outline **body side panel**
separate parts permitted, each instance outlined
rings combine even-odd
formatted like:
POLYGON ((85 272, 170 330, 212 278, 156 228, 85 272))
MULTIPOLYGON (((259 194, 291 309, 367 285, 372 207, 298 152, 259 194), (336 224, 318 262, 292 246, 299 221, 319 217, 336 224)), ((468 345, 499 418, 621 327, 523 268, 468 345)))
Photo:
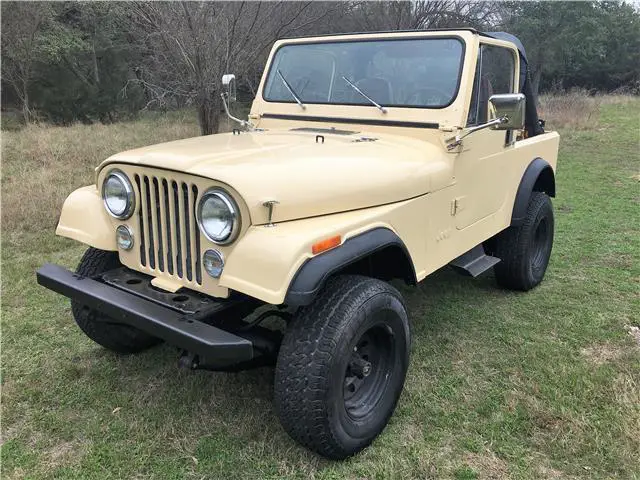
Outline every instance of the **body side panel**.
MULTIPOLYGON (((557 160, 559 135, 554 131, 516 142, 507 153, 500 154, 495 158, 500 161, 500 168, 496 170, 494 176, 487 179, 481 187, 485 189, 496 189, 501 191, 502 200, 497 204, 486 205, 485 215, 479 217, 460 228, 456 217, 465 212, 464 205, 461 211, 456 211, 454 207, 456 200, 467 193, 460 188, 460 179, 456 178, 456 184, 450 188, 446 188, 428 195, 428 201, 424 215, 428 215, 425 235, 425 263, 416 268, 425 276, 447 264, 458 256, 510 226, 514 203, 521 178, 531 162, 538 156, 543 157, 555 171, 557 160)), ((477 203, 488 201, 479 194, 473 201, 477 203)), ((404 232, 399 229, 398 233, 401 239, 404 232)), ((470 181, 478 180, 472 177, 470 181)))
POLYGON ((486 217, 501 211, 508 212, 508 221, 504 228, 509 225, 517 190, 526 169, 535 158, 542 157, 555 170, 559 141, 558 132, 550 132, 516 142, 500 151, 491 153, 491 144, 504 141, 505 131, 484 130, 473 134, 465 140, 462 153, 455 156, 454 163, 455 199, 458 203, 455 216, 456 229, 463 230, 486 217))

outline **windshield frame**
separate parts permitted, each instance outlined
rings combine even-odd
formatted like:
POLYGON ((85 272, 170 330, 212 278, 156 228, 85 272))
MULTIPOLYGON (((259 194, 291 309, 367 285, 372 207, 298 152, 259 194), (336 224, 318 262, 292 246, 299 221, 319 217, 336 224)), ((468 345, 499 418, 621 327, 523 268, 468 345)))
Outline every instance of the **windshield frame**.
MULTIPOLYGON (((302 45, 327 44, 358 43, 417 40, 439 40, 443 39, 456 40, 461 44, 460 58, 455 88, 451 98, 447 104, 435 106, 428 106, 397 104, 386 104, 381 106, 388 108, 399 108, 433 110, 441 110, 449 107, 457 100, 463 75, 463 68, 465 63, 467 43, 462 36, 453 34, 447 35, 422 35, 402 36, 391 38, 387 37, 367 38, 351 38, 339 40, 324 40, 300 41, 283 43, 276 48, 270 58, 269 66, 265 74, 262 88, 260 94, 262 100, 267 103, 276 104, 298 104, 295 100, 288 101, 280 100, 271 100, 266 97, 266 89, 274 67, 276 57, 281 48, 289 46, 302 45)), ((339 106, 354 106, 371 108, 373 105, 362 103, 306 101, 303 101, 305 105, 339 106)))

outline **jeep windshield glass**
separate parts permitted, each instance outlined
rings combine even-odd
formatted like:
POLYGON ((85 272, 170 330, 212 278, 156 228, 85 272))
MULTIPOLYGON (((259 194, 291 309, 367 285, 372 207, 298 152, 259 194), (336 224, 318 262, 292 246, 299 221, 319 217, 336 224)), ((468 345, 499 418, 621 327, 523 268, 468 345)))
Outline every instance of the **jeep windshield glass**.
POLYGON ((395 39, 329 42, 285 45, 278 49, 271 64, 262 97, 268 102, 297 103, 279 76, 280 71, 303 104, 363 105, 372 106, 370 102, 342 79, 348 78, 369 97, 384 107, 406 107, 443 108, 452 103, 457 93, 463 57, 463 41, 456 38, 416 38, 410 39, 395 39))

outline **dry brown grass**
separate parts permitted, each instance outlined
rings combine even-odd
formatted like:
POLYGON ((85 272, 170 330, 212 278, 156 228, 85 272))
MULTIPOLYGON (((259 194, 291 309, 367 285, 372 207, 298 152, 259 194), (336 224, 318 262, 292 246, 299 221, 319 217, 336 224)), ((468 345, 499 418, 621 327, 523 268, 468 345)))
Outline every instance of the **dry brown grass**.
POLYGON ((597 120, 598 114, 603 96, 589 96, 585 90, 575 89, 569 92, 560 94, 547 94, 539 96, 539 117, 545 119, 549 127, 553 129, 560 128, 586 129, 592 127, 597 120))
POLYGON ((584 348, 581 351, 582 355, 591 363, 595 365, 601 365, 607 362, 616 360, 626 353, 625 349, 621 346, 608 343, 604 343, 584 348))
POLYGON ((127 149, 199 135, 195 115, 191 112, 174 112, 167 115, 152 116, 133 122, 126 122, 110 125, 77 125, 69 127, 60 127, 31 125, 18 131, 2 131, 2 227, 5 233, 43 230, 55 227, 63 201, 73 189, 92 183, 94 179, 94 168, 103 160, 111 155, 127 149))
POLYGON ((464 457, 467 465, 471 467, 474 471, 478 473, 478 478, 490 480, 501 480, 509 478, 509 470, 507 462, 501 459, 494 453, 489 450, 487 450, 481 453, 476 453, 468 452, 464 457))
POLYGON ((640 346, 640 328, 639 326, 631 325, 625 325, 625 327, 630 335, 638 346, 639 348, 640 346))
POLYGON ((546 120, 547 124, 551 129, 564 128, 578 129, 580 130, 593 128, 598 125, 598 114, 602 105, 626 105, 638 98, 628 94, 601 94, 591 95, 584 89, 574 89, 568 92, 547 94, 539 96, 539 116, 546 120))

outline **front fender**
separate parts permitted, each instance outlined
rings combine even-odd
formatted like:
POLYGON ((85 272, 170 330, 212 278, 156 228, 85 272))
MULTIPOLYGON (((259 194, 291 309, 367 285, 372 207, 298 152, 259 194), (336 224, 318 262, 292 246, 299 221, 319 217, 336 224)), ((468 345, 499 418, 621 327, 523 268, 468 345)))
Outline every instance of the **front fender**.
MULTIPOLYGON (((225 268, 220 280, 220 285, 264 301, 271 304, 295 303, 300 305, 300 299, 287 294, 297 274, 310 259, 318 259, 326 255, 333 256, 348 243, 353 244, 350 240, 366 232, 377 229, 389 232, 385 237, 397 237, 395 225, 405 218, 405 208, 409 201, 368 209, 279 223, 272 227, 261 225, 249 227, 244 235, 240 238, 225 262, 225 268), (312 245, 317 242, 340 234, 343 245, 316 256, 312 255, 312 245)), ((406 254, 414 265, 423 248, 423 237, 416 235, 406 245, 406 254)), ((320 272, 318 277, 320 284, 326 273, 320 272)), ((303 290, 313 282, 309 281, 299 288, 303 290)))
MULTIPOLYGON (((290 285, 285 298, 285 303, 292 306, 308 305, 313 301, 328 278, 335 273, 352 264, 374 253, 389 247, 397 247, 403 252, 405 257, 410 259, 407 248, 397 234, 387 228, 378 227, 350 238, 340 246, 308 260, 299 269, 290 285)), ((411 273, 407 280, 413 284, 417 283, 414 265, 409 261, 411 273)))
POLYGON ((55 233, 60 236, 70 238, 95 248, 115 252, 117 248, 114 229, 110 218, 103 205, 102 199, 95 185, 78 188, 68 196, 63 205, 58 225, 55 233))

